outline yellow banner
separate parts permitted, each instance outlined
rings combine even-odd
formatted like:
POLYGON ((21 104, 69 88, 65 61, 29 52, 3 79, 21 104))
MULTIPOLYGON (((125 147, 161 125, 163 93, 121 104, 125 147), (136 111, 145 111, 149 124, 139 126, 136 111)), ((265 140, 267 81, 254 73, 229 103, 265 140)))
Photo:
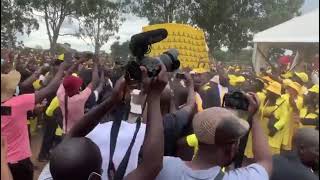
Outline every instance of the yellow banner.
POLYGON ((158 56, 169 49, 174 48, 178 49, 179 53, 178 59, 180 60, 181 64, 180 68, 184 68, 188 67, 192 69, 198 68, 209 69, 209 62, 207 46, 205 40, 204 32, 200 29, 188 25, 182 24, 168 23, 166 24, 157 24, 143 27, 143 32, 144 32, 156 29, 163 28, 167 30, 168 34, 167 38, 157 43, 153 44, 149 56, 153 57, 158 56))

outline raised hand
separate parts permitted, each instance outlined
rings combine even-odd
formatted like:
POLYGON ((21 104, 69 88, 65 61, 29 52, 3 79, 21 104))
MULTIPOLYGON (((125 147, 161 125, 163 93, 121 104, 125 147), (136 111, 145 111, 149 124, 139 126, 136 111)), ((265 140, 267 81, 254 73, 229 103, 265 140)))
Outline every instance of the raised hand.
POLYGON ((150 93, 154 95, 160 95, 163 90, 166 86, 168 82, 169 79, 167 71, 165 65, 161 64, 159 65, 161 69, 161 70, 157 76, 152 78, 148 77, 147 70, 145 67, 141 66, 140 68, 142 72, 142 81, 143 91, 146 93, 150 93))
POLYGON ((248 111, 251 116, 255 115, 259 108, 259 105, 260 103, 255 93, 251 92, 250 92, 245 95, 247 98, 249 102, 249 104, 248 111))

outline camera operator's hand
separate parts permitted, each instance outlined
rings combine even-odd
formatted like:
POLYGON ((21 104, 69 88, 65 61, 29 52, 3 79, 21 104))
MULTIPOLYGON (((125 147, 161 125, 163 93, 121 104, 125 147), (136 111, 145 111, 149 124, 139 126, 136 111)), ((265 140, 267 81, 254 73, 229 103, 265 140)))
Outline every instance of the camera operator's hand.
POLYGON ((126 86, 127 86, 125 78, 122 75, 122 77, 118 79, 113 89, 112 96, 113 101, 116 102, 116 103, 121 101, 124 96, 124 94, 126 90, 126 86))
POLYGON ((160 95, 163 90, 166 86, 168 82, 168 74, 165 65, 161 64, 159 65, 161 69, 161 70, 157 76, 157 77, 152 78, 148 77, 147 69, 141 65, 140 68, 142 72, 142 80, 143 92, 147 94, 156 95, 160 95))
POLYGON ((194 85, 193 78, 192 78, 190 73, 186 72, 187 73, 184 73, 186 85, 189 87, 194 85))
POLYGON ((251 117, 255 115, 259 108, 259 105, 260 103, 255 93, 251 92, 248 93, 244 95, 247 97, 249 104, 248 110, 249 114, 250 117, 251 115, 251 117))

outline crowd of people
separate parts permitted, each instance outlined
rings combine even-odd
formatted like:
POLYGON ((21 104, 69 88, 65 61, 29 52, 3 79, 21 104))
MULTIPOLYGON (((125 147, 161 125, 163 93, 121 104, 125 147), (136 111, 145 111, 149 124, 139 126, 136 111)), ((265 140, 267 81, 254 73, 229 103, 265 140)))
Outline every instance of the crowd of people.
POLYGON ((307 71, 289 70, 290 61, 288 56, 279 57, 278 68, 262 69, 260 73, 255 73, 251 67, 236 65, 227 66, 220 62, 212 63, 211 69, 180 69, 176 72, 167 72, 166 67, 160 64, 160 73, 154 78, 149 77, 146 67, 141 66, 142 80, 138 82, 131 82, 125 76, 126 69, 122 66, 108 66, 102 58, 85 53, 73 53, 67 52, 54 56, 43 53, 32 53, 24 54, 12 51, 1 51, 1 179, 32 180, 34 176, 34 168, 30 156, 37 156, 38 161, 47 162, 39 176, 39 180, 53 179, 60 180, 103 179, 101 180, 140 179, 174 180, 191 179, 240 180, 318 179, 319 159, 319 58, 317 53, 307 66, 307 71), (248 108, 243 110, 226 107, 224 95, 239 91, 248 103, 248 108), (43 125, 44 130, 41 147, 39 154, 32 154, 30 146, 32 127, 43 125))

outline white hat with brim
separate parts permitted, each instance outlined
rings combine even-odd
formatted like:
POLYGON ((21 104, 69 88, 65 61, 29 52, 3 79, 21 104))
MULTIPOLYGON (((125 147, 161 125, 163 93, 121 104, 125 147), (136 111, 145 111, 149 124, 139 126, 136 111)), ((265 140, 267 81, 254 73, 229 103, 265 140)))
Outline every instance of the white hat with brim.
POLYGON ((16 90, 16 88, 19 83, 21 78, 21 74, 17 71, 16 70, 12 70, 7 74, 1 74, 1 103, 11 98, 14 94, 16 90))

